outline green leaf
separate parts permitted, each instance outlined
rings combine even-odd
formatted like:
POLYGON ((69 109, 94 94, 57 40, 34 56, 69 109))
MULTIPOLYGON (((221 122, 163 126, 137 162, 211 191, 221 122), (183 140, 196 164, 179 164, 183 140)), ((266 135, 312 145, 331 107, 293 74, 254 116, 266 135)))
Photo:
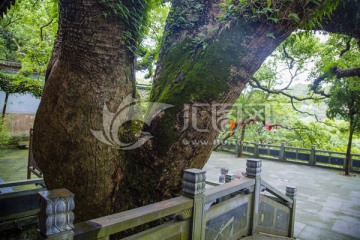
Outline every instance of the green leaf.
POLYGON ((287 16, 292 20, 298 22, 300 21, 300 19, 298 15, 299 14, 293 13, 291 13, 287 16))
POLYGON ((267 37, 271 38, 275 40, 276 38, 273 33, 272 34, 271 32, 267 34, 267 37))
POLYGON ((276 23, 279 23, 279 19, 278 18, 270 17, 267 19, 270 20, 276 23))
POLYGON ((272 3, 272 1, 271 0, 267 0, 267 6, 269 9, 272 3))

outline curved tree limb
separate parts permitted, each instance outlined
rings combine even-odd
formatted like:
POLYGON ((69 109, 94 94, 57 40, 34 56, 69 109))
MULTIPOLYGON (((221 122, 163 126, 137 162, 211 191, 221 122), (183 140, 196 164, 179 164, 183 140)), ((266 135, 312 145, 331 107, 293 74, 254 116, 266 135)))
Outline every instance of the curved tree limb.
POLYGON ((335 73, 337 78, 352 77, 360 77, 360 68, 354 68, 342 69, 341 67, 337 66, 333 68, 335 68, 335 73))
POLYGON ((40 37, 41 41, 44 41, 43 36, 43 28, 47 27, 48 26, 53 22, 54 18, 51 19, 51 20, 42 26, 40 28, 40 37))
POLYGON ((293 100, 292 98, 291 100, 291 104, 294 110, 300 113, 310 115, 308 116, 313 116, 316 120, 317 121, 319 122, 317 115, 315 114, 310 113, 302 111, 295 107, 293 100))
POLYGON ((324 99, 323 97, 321 98, 308 97, 301 98, 287 93, 281 90, 272 90, 267 88, 263 86, 262 86, 258 79, 257 79, 254 77, 253 76, 251 80, 249 83, 253 88, 257 88, 262 90, 268 93, 273 94, 280 94, 285 96, 291 99, 293 99, 298 101, 313 100, 324 99))

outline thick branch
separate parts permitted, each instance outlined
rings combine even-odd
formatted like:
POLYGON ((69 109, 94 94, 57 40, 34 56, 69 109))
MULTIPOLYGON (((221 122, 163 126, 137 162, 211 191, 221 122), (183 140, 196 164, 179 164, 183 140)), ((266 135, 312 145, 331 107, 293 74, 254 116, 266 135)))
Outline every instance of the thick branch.
POLYGON ((295 106, 292 98, 291 100, 291 104, 294 110, 298 112, 303 114, 307 114, 307 115, 315 117, 316 121, 319 121, 316 114, 312 114, 307 112, 302 111, 295 107, 295 106))
POLYGON ((321 24, 318 29, 333 33, 344 34, 355 38, 360 40, 360 18, 359 14, 360 10, 360 4, 356 1, 350 0, 346 0, 342 2, 344 3, 340 3, 337 9, 333 11, 330 17, 326 19, 324 18, 321 24))
MULTIPOLYGON (((262 90, 271 94, 280 94, 285 96, 291 99, 293 99, 299 101, 312 100, 319 99, 319 98, 310 97, 301 98, 287 93, 281 90, 272 90, 265 87, 261 85, 261 84, 254 76, 249 83, 253 88, 257 88, 262 90)), ((320 98, 321 99, 323 99, 324 98, 320 98)))
POLYGON ((340 54, 340 59, 346 52, 350 51, 351 46, 350 42, 351 44, 351 37, 346 43, 346 48, 342 50, 340 54))
POLYGON ((40 27, 40 37, 41 41, 45 40, 43 38, 43 28, 44 28, 48 26, 53 22, 54 18, 52 18, 49 22, 40 27))
POLYGON ((356 68, 342 69, 342 68, 338 66, 334 68, 337 70, 335 70, 336 76, 337 78, 352 77, 360 77, 360 68, 356 68))
POLYGON ((328 73, 325 74, 320 76, 314 81, 312 86, 311 89, 313 92, 327 98, 331 96, 330 95, 325 93, 324 91, 320 90, 318 90, 318 88, 321 82, 327 78, 328 77, 328 73))

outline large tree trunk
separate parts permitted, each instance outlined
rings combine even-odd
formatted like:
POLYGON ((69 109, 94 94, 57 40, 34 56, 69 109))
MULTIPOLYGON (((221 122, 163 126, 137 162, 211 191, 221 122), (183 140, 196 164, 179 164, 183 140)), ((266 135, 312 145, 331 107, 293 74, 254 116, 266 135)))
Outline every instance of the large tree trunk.
POLYGON ((134 76, 133 72, 134 56, 128 49, 124 39, 124 31, 129 30, 120 18, 112 15, 105 17, 107 9, 95 0, 62 0, 59 4, 60 16, 59 29, 52 57, 47 71, 45 88, 36 117, 34 127, 34 156, 43 173, 46 184, 49 189, 65 187, 76 194, 76 220, 79 221, 105 215, 113 212, 112 206, 116 200, 113 196, 116 186, 123 176, 123 164, 124 160, 122 152, 97 140, 92 134, 90 130, 103 130, 103 108, 105 103, 110 111, 115 112, 124 97, 134 92, 134 76))
MULTIPOLYGON (((121 184, 120 189, 124 189, 119 196, 123 196, 122 202, 127 200, 135 205, 144 204, 170 197, 179 194, 182 188, 182 178, 183 170, 187 168, 203 168, 212 151, 213 141, 218 135, 215 125, 220 123, 212 124, 217 118, 212 108, 217 104, 229 104, 227 109, 233 104, 251 77, 271 52, 297 28, 299 23, 289 20, 276 25, 268 22, 246 20, 241 15, 236 21, 220 22, 218 17, 222 14, 219 1, 208 1, 188 0, 186 1, 173 1, 171 10, 166 27, 166 34, 159 59, 151 94, 151 101, 171 104, 175 106, 157 116, 145 130, 155 136, 136 152, 131 152, 126 159, 132 163, 126 170, 127 176, 121 184), (197 126, 192 126, 191 115, 195 115, 197 122, 197 126), (204 130, 198 132, 195 127, 204 130), (197 108, 196 115, 192 109, 197 108), (202 107, 195 107, 198 103, 202 107)), ((290 4, 280 11, 285 13, 296 12, 302 18, 306 18, 307 12, 299 11, 303 2, 299 1, 295 4, 290 4)), ((308 10, 312 9, 308 4, 308 10)))
MULTIPOLYGON (((102 110, 105 102, 110 111, 115 112, 125 95, 133 92, 133 56, 121 39, 127 29, 121 19, 114 17, 104 17, 103 10, 96 0, 61 0, 60 5, 60 26, 56 44, 46 78, 45 89, 35 122, 34 135, 34 156, 44 174, 46 184, 49 189, 65 187, 76 194, 76 216, 78 221, 145 204, 174 196, 180 193, 182 186, 182 173, 185 168, 202 168, 210 155, 213 147, 212 143, 218 133, 211 120, 215 117, 212 107, 216 104, 229 103, 229 107, 236 99, 246 84, 268 55, 299 26, 298 22, 289 19, 277 24, 266 21, 252 21, 240 15, 237 20, 221 21, 220 1, 203 1, 195 0, 173 1, 172 10, 168 19, 166 34, 162 48, 150 100, 175 105, 170 109, 155 116, 154 120, 144 129, 154 137, 140 148, 130 151, 121 151, 98 141, 92 134, 91 130, 102 130, 102 110), (197 127, 204 131, 197 131, 188 118, 192 114, 196 115, 197 127), (194 141, 202 141, 203 144, 195 144, 194 141), (188 119, 190 127, 185 128, 188 119), (192 107, 197 108, 197 114, 192 107), (203 103, 202 107, 195 106, 203 103), (189 104, 187 109, 184 104, 189 104)), ((308 3, 304 11, 305 1, 296 1, 280 9, 281 14, 280 18, 286 19, 289 13, 297 13, 301 19, 306 18, 309 11, 317 5, 308 3)), ((126 133, 122 134, 131 138, 131 134, 126 133)))

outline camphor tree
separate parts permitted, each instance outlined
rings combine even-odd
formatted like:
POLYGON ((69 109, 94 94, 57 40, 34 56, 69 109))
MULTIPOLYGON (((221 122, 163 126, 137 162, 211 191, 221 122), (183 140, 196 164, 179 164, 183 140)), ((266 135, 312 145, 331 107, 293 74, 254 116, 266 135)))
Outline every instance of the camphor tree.
MULTIPOLYGON (((213 142, 218 133, 211 125, 213 104, 233 103, 257 69, 272 51, 295 30, 304 25, 308 19, 319 19, 326 13, 330 14, 339 1, 302 0, 298 1, 277 0, 267 1, 205 1, 191 0, 173 1, 165 29, 165 34, 160 53, 151 94, 151 101, 169 104, 174 106, 155 115, 151 123, 141 130, 154 136, 140 147, 131 151, 125 151, 103 143, 94 137, 90 130, 103 130, 103 106, 115 113, 122 102, 130 94, 134 95, 134 53, 140 41, 152 2, 146 1, 60 0, 59 30, 46 76, 45 88, 34 126, 34 156, 43 172, 46 184, 49 189, 64 187, 75 193, 77 197, 76 217, 79 221, 146 204, 177 195, 181 190, 182 171, 186 168, 203 168, 211 152, 213 145, 186 145, 187 139, 213 142), (191 126, 183 130, 186 119, 186 109, 191 109, 200 104, 196 115, 198 127, 207 131, 198 132, 191 126)), ((119 131, 119 139, 123 142, 132 142, 145 136, 132 134, 133 124, 124 124, 119 131)), ((344 25, 356 24, 343 17, 344 25)), ((347 6, 352 8, 351 1, 347 6)))

